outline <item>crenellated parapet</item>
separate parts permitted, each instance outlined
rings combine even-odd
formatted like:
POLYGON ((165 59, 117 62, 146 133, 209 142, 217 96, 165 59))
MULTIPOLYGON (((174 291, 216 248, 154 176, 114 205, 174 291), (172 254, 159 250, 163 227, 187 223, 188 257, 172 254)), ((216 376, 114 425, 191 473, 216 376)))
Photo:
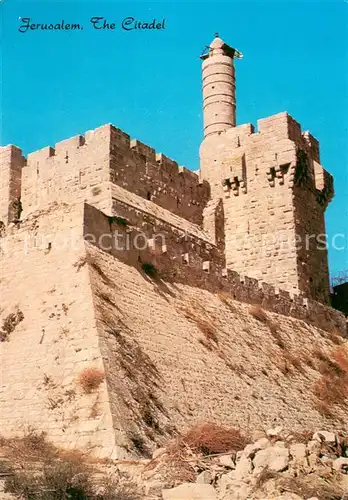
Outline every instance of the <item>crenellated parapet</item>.
POLYGON ((149 203, 145 209, 151 211, 151 207, 158 207, 201 228, 206 228, 220 252, 224 252, 227 268, 261 279, 294 293, 301 293, 325 302, 329 300, 327 255, 325 250, 316 250, 317 235, 325 234, 324 211, 333 195, 333 179, 320 164, 318 141, 285 112, 258 121, 258 131, 250 124, 229 128, 221 133, 207 135, 201 146, 201 166, 200 175, 187 169, 163 154, 109 124, 62 141, 29 154, 26 160, 18 148, 11 146, 2 149, 2 191, 2 218, 6 223, 19 219, 54 202, 78 203, 87 202, 112 216, 115 196, 128 197, 123 193, 130 193, 149 203), (116 185, 123 191, 115 195, 116 185))
POLYGON ((208 182, 202 182, 197 174, 191 171, 164 155, 145 145, 136 139, 131 140, 128 148, 128 144, 121 148, 119 142, 114 140, 112 131, 110 169, 111 182, 142 197, 170 211, 199 225, 203 222, 203 210, 210 197, 210 188, 208 182))
POLYGON ((203 209, 210 196, 209 184, 201 181, 197 174, 179 165, 174 161, 136 139, 131 140, 129 135, 109 124, 60 142, 53 147, 49 146, 28 155, 27 164, 23 169, 22 192, 21 196, 24 212, 28 213, 53 201, 63 201, 72 202, 80 200, 89 201, 104 210, 110 211, 112 204, 110 193, 111 185, 116 184, 182 217, 201 225, 203 221, 203 209))
POLYGON ((292 188, 296 179, 296 171, 299 164, 299 155, 306 160, 307 187, 325 194, 328 203, 332 194, 332 182, 329 175, 320 164, 319 149, 319 142, 308 132, 302 132, 300 124, 287 113, 281 113, 258 121, 257 132, 251 123, 229 128, 220 134, 205 138, 201 146, 201 176, 209 181, 216 195, 224 196, 246 194, 248 182, 253 182, 258 177, 260 182, 267 180, 270 187, 275 187, 276 184, 284 185, 286 180, 286 186, 292 188))
POLYGON ((93 207, 85 204, 85 219, 84 230, 85 240, 127 264, 136 267, 141 273, 143 264, 152 265, 156 273, 155 282, 168 281, 179 282, 206 289, 215 293, 228 292, 232 299, 251 304, 258 304, 263 308, 283 315, 301 319, 328 331, 338 330, 343 336, 347 336, 347 327, 344 315, 321 303, 276 287, 262 280, 256 279, 226 268, 215 246, 204 240, 161 221, 149 218, 123 203, 115 203, 114 208, 115 217, 112 219, 93 207), (109 235, 108 239, 109 245, 105 246, 105 235, 109 235), (127 249, 119 243, 128 242, 127 249))

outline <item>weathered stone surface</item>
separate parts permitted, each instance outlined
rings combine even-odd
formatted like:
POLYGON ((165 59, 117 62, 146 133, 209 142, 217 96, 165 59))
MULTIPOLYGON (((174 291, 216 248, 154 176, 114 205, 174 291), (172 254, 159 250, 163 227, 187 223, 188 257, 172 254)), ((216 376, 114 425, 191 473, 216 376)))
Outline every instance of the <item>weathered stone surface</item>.
POLYGON ((211 485, 205 484, 186 483, 171 489, 162 490, 162 494, 163 500, 217 500, 217 496, 215 490, 211 485))
POLYGON ((267 430, 266 433, 268 437, 279 437, 281 434, 283 430, 283 426, 278 426, 274 428, 272 428, 267 430))
POLYGON ((229 468, 234 469, 236 466, 230 455, 221 455, 218 460, 220 464, 224 466, 229 468))
POLYGON ((312 454, 319 454, 321 449, 321 442, 318 440, 312 440, 308 442, 307 447, 309 453, 312 454))
POLYGON ((262 472, 265 468, 272 472, 280 472, 284 470, 288 467, 289 463, 289 450, 286 448, 273 446, 261 451, 257 452, 253 460, 254 470, 254 474, 258 474, 262 472))
POLYGON ((158 480, 156 481, 152 481, 146 484, 145 487, 145 494, 149 496, 161 496, 163 487, 162 481, 158 480))
POLYGON ((290 454, 295 462, 303 462, 305 459, 307 455, 307 448, 305 444, 301 443, 294 443, 296 444, 291 444, 289 450, 290 450, 290 454))
POLYGON ((338 471, 348 474, 348 458, 340 457, 333 461, 333 468, 338 471))
POLYGON ((333 461, 333 459, 325 455, 324 455, 320 457, 320 460, 325 466, 332 467, 333 461))
MULTIPOLYGON (((109 224, 107 218, 97 210, 86 212, 84 206, 61 205, 40 212, 38 217, 30 217, 8 237, 8 249, 2 269, 2 305, 1 324, 12 310, 13 296, 24 317, 6 342, 1 343, 2 389, 0 407, 3 433, 14 434, 27 426, 48 432, 49 439, 60 446, 87 448, 93 444, 93 451, 101 456, 125 458, 133 445, 129 440, 138 403, 133 399, 134 389, 128 386, 128 378, 121 364, 118 338, 109 333, 120 321, 120 310, 124 316, 118 328, 121 338, 132 339, 129 349, 142 352, 145 367, 149 361, 157 374, 153 379, 154 392, 158 376, 166 396, 159 390, 157 396, 179 430, 184 430, 198 421, 209 421, 212 415, 226 426, 243 427, 247 421, 256 429, 272 422, 276 410, 288 427, 295 430, 307 424, 319 429, 323 424, 322 418, 303 395, 303 383, 308 384, 308 378, 299 374, 289 386, 288 376, 279 375, 278 358, 267 355, 276 347, 269 328, 250 316, 248 305, 230 299, 230 305, 208 290, 182 283, 163 283, 167 294, 161 295, 138 267, 137 254, 126 253, 130 261, 124 262, 82 241, 81 223, 86 218, 86 232, 99 236, 109 224), (84 369, 92 366, 105 371, 107 383, 103 382, 96 391, 85 395, 79 384, 79 376, 84 369), (199 326, 201 318, 209 324, 213 324, 220 344, 224 346, 220 357, 200 343, 204 336, 199 326), (47 227, 61 227, 56 239, 76 240, 76 245, 66 247, 63 260, 60 249, 53 243, 48 251, 47 227), (246 376, 239 376, 237 369, 226 368, 226 361, 237 368, 245 351, 250 355, 250 362, 242 368, 254 376, 253 389, 260 399, 253 398, 246 376), (25 243, 34 227, 38 246, 29 237, 25 254, 25 243), (191 389, 183 397, 182 383, 191 389), (216 404, 217 389, 224 403, 216 404), (265 378, 263 371, 266 365, 270 376, 265 378), (194 311, 197 321, 187 318, 194 311), (169 369, 175 357, 175 370, 169 369), (264 346, 261 352, 257 346, 260 342, 264 346), (17 289, 27 290, 18 296, 17 289), (285 390, 288 398, 281 397, 285 390), (254 344, 250 348, 250 335, 254 344)), ((310 352, 322 337, 322 333, 314 327, 295 322, 298 329, 281 315, 268 313, 289 341, 289 348, 296 353, 299 347, 310 352)), ((149 384, 144 379, 146 371, 142 364, 128 368, 137 372, 142 391, 149 384)), ((169 422, 155 409, 155 416, 164 427, 169 422)), ((337 417, 344 416, 337 408, 337 417)))
POLYGON ((220 479, 218 483, 218 500, 247 500, 252 490, 252 488, 249 483, 251 479, 244 477, 244 479, 237 478, 234 471, 223 475, 220 479))
MULTIPOLYGON (((274 471, 268 466, 262 470, 266 473, 260 477, 256 468, 252 472, 251 461, 245 457, 250 451, 249 444, 242 451, 240 477, 235 470, 230 471, 218 463, 217 457, 213 456, 208 457, 193 453, 191 449, 182 450, 181 459, 192 465, 192 471, 197 467, 206 469, 196 476, 196 482, 185 483, 176 487, 171 486, 179 480, 177 473, 182 473, 178 467, 179 463, 168 459, 171 447, 154 460, 138 460, 109 462, 106 466, 107 477, 116 472, 114 466, 117 470, 117 477, 121 474, 126 474, 126 481, 137 484, 144 500, 157 500, 166 498, 172 500, 200 499, 227 500, 310 500, 306 497, 290 492, 293 481, 295 491, 320 491, 324 485, 329 489, 324 494, 333 496, 342 495, 348 488, 348 458, 339 456, 343 449, 338 443, 330 447, 336 458, 335 466, 323 465, 324 455, 320 458, 313 454, 313 461, 310 466, 300 467, 302 460, 306 461, 307 450, 304 443, 296 443, 293 436, 290 446, 289 464, 288 468, 282 471, 274 471)), ((254 460, 265 452, 276 453, 283 453, 287 450, 284 446, 270 446, 258 451, 254 460)), ((0 457, 7 448, 0 449, 0 457)), ((97 490, 103 493, 103 486, 97 490)), ((105 468, 101 461, 100 468, 105 468)), ((13 500, 10 496, 5 500, 13 500)), ((282 467, 272 467, 276 469, 282 467)))
MULTIPOLYGON (((324 342, 321 330, 295 320, 292 325, 285 316, 300 319, 324 329, 346 331, 345 317, 324 304, 328 294, 328 274, 326 250, 308 252, 288 243, 298 236, 325 234, 324 211, 332 195, 331 178, 319 164, 319 143, 285 112, 260 120, 257 134, 249 123, 235 127, 233 93, 228 104, 215 101, 207 112, 210 131, 201 147, 201 169, 198 175, 109 124, 33 152, 25 158, 20 149, 12 145, 0 147, 1 319, 1 325, 17 306, 25 316, 1 345, 2 383, 0 409, 5 434, 11 435, 29 427, 47 432, 53 443, 70 448, 92 449, 99 456, 119 458, 138 453, 135 443, 145 442, 149 454, 159 440, 148 437, 147 424, 157 429, 174 425, 183 430, 196 421, 213 417, 227 425, 267 428, 279 421, 294 429, 307 421, 312 428, 321 427, 324 420, 307 397, 302 396, 304 380, 310 387, 314 377, 300 354, 312 355, 314 345, 324 342), (79 387, 82 371, 92 368, 106 375, 98 387, 89 393, 79 387), (250 313, 249 304, 260 304, 268 311, 263 321, 250 313), (305 170, 306 185, 296 185, 297 168, 305 170), (156 283, 144 272, 144 263, 156 270, 156 283), (289 359, 297 359, 304 367, 301 373, 289 359), (284 336, 287 345, 283 355, 278 352, 284 336), (144 407, 140 408, 139 393, 146 395, 144 407), (128 242, 119 248, 118 235, 128 242), (289 370, 297 374, 289 384, 289 370), (221 123, 221 109, 228 112, 221 123), (254 378, 252 389, 246 378, 254 378), (145 245, 139 250, 139 237, 145 245), (299 163, 298 153, 305 155, 299 163)), ((222 87, 234 88, 233 62, 229 61, 222 70, 227 80, 218 87, 204 86, 208 101, 222 87)), ((337 420, 344 418, 344 410, 337 408, 337 420)), ((203 68, 215 65, 213 55, 203 68)), ((330 350, 330 341, 326 338, 324 350, 330 350)), ((220 80, 218 71, 208 77, 220 80)), ((222 69, 219 55, 215 67, 222 69)))
MULTIPOLYGON (((333 194, 331 180, 319 162, 319 144, 307 135, 302 133, 300 124, 286 113, 280 113, 259 121, 257 134, 251 124, 245 124, 229 128, 219 133, 212 133, 205 137, 200 147, 201 169, 201 176, 210 183, 213 197, 222 198, 226 217, 225 234, 227 267, 257 279, 261 279, 291 293, 301 290, 308 296, 312 294, 324 301, 329 301, 329 288, 327 254, 311 247, 310 265, 298 267, 298 259, 306 259, 305 245, 298 237, 305 239, 305 227, 310 228, 311 234, 325 233, 324 211, 333 194), (311 165, 312 188, 327 190, 323 206, 308 184, 299 188, 295 172, 299 164, 306 169, 307 160, 311 165), (298 245, 287 244, 288 243, 297 236, 298 245), (270 168, 270 161, 275 163, 270 168), (262 249, 258 253, 255 248, 262 249), (324 287, 321 291, 320 284, 324 287), (308 148, 310 142, 312 147, 308 148)), ((224 121, 218 113, 214 120, 224 121)), ((209 113, 212 107, 208 106, 204 113, 209 113)), ((225 100, 220 106, 226 106, 225 100)))
POLYGON ((242 455, 246 457, 247 458, 253 458, 256 452, 263 449, 267 448, 270 444, 269 440, 266 438, 262 438, 260 439, 254 443, 247 445, 244 449, 242 455))
POLYGON ((279 447, 282 448, 286 447, 286 445, 284 441, 276 441, 274 444, 275 447, 279 447))
POLYGON ((252 463, 251 459, 244 456, 242 456, 238 462, 237 462, 235 470, 233 472, 233 477, 239 480, 243 479, 244 478, 249 474, 252 472, 252 463))
POLYGON ((196 483, 203 484, 209 484, 212 482, 213 478, 212 474, 210 471, 206 470, 197 475, 196 482, 196 483))
POLYGON ((307 459, 308 465, 311 470, 315 470, 320 460, 317 454, 316 453, 312 453, 308 455, 307 459))
POLYGON ((335 433, 326 431, 319 431, 313 434, 313 440, 316 440, 320 442, 325 442, 331 444, 335 444, 337 439, 335 433))

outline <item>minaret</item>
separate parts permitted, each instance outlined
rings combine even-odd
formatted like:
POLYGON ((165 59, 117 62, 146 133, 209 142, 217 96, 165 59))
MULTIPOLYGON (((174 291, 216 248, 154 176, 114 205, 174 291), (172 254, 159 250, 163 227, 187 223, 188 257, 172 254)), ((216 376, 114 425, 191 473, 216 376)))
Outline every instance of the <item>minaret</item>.
POLYGON ((236 127, 235 75, 234 62, 234 57, 241 58, 242 54, 238 51, 224 43, 217 34, 201 58, 203 60, 202 69, 203 92, 204 128, 204 136, 220 133, 231 127, 236 127))

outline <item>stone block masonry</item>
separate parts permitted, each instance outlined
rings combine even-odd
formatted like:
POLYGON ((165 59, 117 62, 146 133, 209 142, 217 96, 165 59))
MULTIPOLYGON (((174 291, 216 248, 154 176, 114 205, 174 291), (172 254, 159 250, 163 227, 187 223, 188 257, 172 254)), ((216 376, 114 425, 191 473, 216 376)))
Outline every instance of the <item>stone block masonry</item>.
POLYGON ((130 141, 129 136, 111 125, 104 126, 56 144, 55 148, 47 147, 23 157, 20 150, 13 146, 2 148, 2 197, 1 201, 2 221, 6 223, 21 218, 56 201, 69 203, 86 202, 111 215, 113 208, 113 192, 119 187, 118 193, 124 200, 129 192, 148 202, 143 210, 162 209, 184 221, 190 222, 198 231, 204 229, 225 259, 227 268, 268 283, 293 293, 327 303, 329 295, 327 253, 324 248, 318 249, 317 236, 325 233, 324 211, 333 194, 332 177, 319 165, 318 142, 307 133, 302 134, 300 127, 291 117, 284 113, 259 122, 259 133, 254 133, 251 125, 234 126, 221 134, 208 136, 202 144, 200 177, 137 140, 130 141))
POLYGON ((22 155, 20 149, 12 145, 5 147, 0 147, 0 220, 5 224, 19 219, 21 215, 21 184, 22 168, 25 164, 25 159, 22 155))
MULTIPOLYGON (((165 208, 157 218, 139 210, 141 203, 152 203, 133 194, 132 204, 113 199, 113 217, 88 204, 52 204, 45 209, 33 213, 22 223, 8 226, 1 241, 2 295, 1 326, 12 312, 21 311, 23 318, 5 342, 0 342, 1 366, 0 410, 1 432, 6 436, 24 434, 30 427, 47 433, 49 439, 59 446, 84 449, 98 456, 120 458, 139 452, 136 447, 142 443, 143 450, 152 448, 171 436, 174 428, 183 429, 199 420, 215 418, 229 425, 269 425, 278 414, 294 429, 303 425, 304 415, 308 425, 319 426, 321 419, 308 398, 303 399, 303 387, 293 383, 289 394, 287 378, 275 371, 279 386, 279 394, 271 382, 272 364, 281 354, 266 355, 274 349, 268 327, 251 318, 247 311, 251 304, 260 304, 279 326, 282 336, 296 349, 298 345, 309 350, 328 343, 332 331, 345 332, 345 317, 325 305, 295 297, 254 280, 224 269, 224 264, 209 238, 204 233, 192 234, 188 220, 182 227, 166 221, 165 208), (246 354, 251 338, 262 364, 251 371, 260 372, 252 387, 263 395, 267 404, 251 399, 250 384, 233 371, 242 357, 247 355, 251 367, 255 354, 246 354), (130 235, 131 243, 138 234, 147 234, 149 245, 142 250, 131 246, 127 251, 113 247, 109 250, 99 248, 100 237, 117 232, 130 235), (82 389, 79 378, 84 369, 92 367, 100 370, 106 375, 101 385, 88 394, 82 389), (201 330, 207 324, 217 335, 217 351, 208 345, 201 330), (141 266, 145 263, 154 265, 159 278, 148 277, 141 266), (155 239, 158 234, 165 234, 165 246, 155 239), (224 293, 229 297, 227 304, 218 297, 224 293), (270 375, 261 379, 266 365, 270 375), (286 404, 281 394, 287 387, 286 404)), ((342 414, 337 408, 337 419, 342 414)))
POLYGON ((6 236, 1 239, 1 330, 9 315, 20 311, 22 319, 4 342, 0 342, 0 421, 1 435, 6 437, 25 434, 30 428, 46 432, 52 442, 65 448, 78 448, 88 450, 94 455, 119 457, 125 456, 125 452, 116 445, 105 378, 100 386, 90 393, 85 393, 79 382, 79 378, 84 369, 93 367, 104 372, 103 360, 100 352, 88 269, 86 265, 86 253, 83 242, 83 204, 69 205, 55 203, 46 209, 31 214, 21 226, 8 227, 6 236))
POLYGON ((22 202, 24 209, 24 215, 53 201, 62 201, 71 202, 75 200, 90 201, 101 209, 110 212, 110 193, 111 185, 118 185, 197 224, 202 224, 202 215, 203 209, 209 198, 210 191, 208 183, 200 181, 196 174, 178 164, 135 139, 131 141, 128 135, 111 125, 105 125, 94 130, 56 144, 55 148, 47 147, 28 155, 27 162, 23 169, 22 188, 22 202))
MULTIPOLYGON (((217 419, 228 425, 273 426, 275 416, 295 429, 300 425, 320 427, 323 419, 307 386, 319 376, 312 361, 318 346, 327 351, 334 348, 332 339, 347 335, 345 315, 329 307, 327 250, 318 247, 318 238, 325 233, 324 212, 333 195, 332 177, 321 167, 318 141, 285 112, 258 121, 258 131, 250 124, 236 126, 234 58, 242 55, 217 37, 203 57, 205 137, 200 149, 201 167, 198 175, 109 124, 29 154, 26 159, 18 147, 11 145, 0 148, 0 225, 1 289, 0 332, 1 378, 0 401, 1 432, 8 436, 26 431, 29 427, 46 431, 51 441, 65 447, 86 449, 99 456, 119 458, 148 450, 197 420, 217 419), (103 380, 89 392, 83 389, 80 377, 85 369, 99 370, 103 380), (249 314, 251 304, 263 309, 264 323, 249 314)), ((337 426, 346 414, 342 405, 336 404, 332 419, 337 426)))
POLYGON ((203 56, 203 111, 205 123, 205 136, 200 149, 201 162, 199 175, 181 166, 166 156, 109 124, 29 154, 26 160, 18 147, 8 146, 1 149, 1 220, 4 224, 21 218, 56 201, 70 203, 87 202, 107 214, 112 215, 116 187, 120 188, 118 195, 125 199, 127 192, 149 202, 143 210, 153 212, 155 207, 192 224, 189 230, 193 234, 203 230, 216 247, 215 256, 224 261, 226 268, 251 277, 289 292, 329 304, 329 284, 324 212, 333 195, 333 179, 320 164, 319 143, 309 132, 302 132, 301 127, 288 113, 281 113, 258 121, 258 131, 250 124, 236 126, 235 76, 234 59, 242 55, 216 36, 203 56))
POLYGON ((141 270, 141 263, 151 263, 158 272, 159 278, 172 282, 184 283, 216 293, 226 291, 235 300, 250 304, 257 304, 270 311, 300 319, 321 328, 331 331, 338 330, 342 336, 347 336, 347 324, 343 314, 321 303, 298 296, 290 295, 287 291, 276 289, 268 284, 224 268, 224 261, 220 259, 218 253, 214 259, 211 244, 185 232, 139 212, 132 206, 114 200, 114 214, 126 221, 127 225, 120 224, 116 221, 110 224, 110 218, 93 207, 85 204, 85 218, 84 233, 87 241, 109 253, 122 262, 141 270), (137 235, 146 235, 148 244, 144 247, 139 249, 134 243, 137 239, 137 235), (110 247, 105 250, 105 246, 100 245, 101 235, 110 234, 110 247), (116 230, 120 241, 126 241, 130 243, 127 249, 120 247, 112 236, 116 230), (164 235, 164 240, 156 237, 164 235))
POLYGON ((332 179, 319 163, 318 142, 308 133, 302 133, 300 125, 285 112, 258 122, 258 132, 254 132, 253 125, 243 125, 230 128, 222 133, 206 137, 201 146, 201 176, 210 183, 213 198, 222 199, 224 211, 225 245, 226 264, 228 268, 274 285, 296 294, 301 293, 316 300, 329 303, 329 286, 327 252, 325 245, 325 229, 324 210, 334 194, 332 179))
POLYGON ((254 127, 250 124, 236 126, 235 72, 234 59, 242 56, 237 50, 229 46, 217 34, 202 57, 204 137, 200 150, 201 168, 201 178, 210 182, 212 198, 223 199, 225 218, 225 251, 227 267, 295 293, 300 293, 317 300, 329 303, 329 283, 327 253, 325 246, 325 229, 324 212, 333 195, 333 180, 320 164, 318 141, 308 132, 302 133, 300 125, 287 113, 281 113, 258 121, 258 132, 254 133, 254 127))

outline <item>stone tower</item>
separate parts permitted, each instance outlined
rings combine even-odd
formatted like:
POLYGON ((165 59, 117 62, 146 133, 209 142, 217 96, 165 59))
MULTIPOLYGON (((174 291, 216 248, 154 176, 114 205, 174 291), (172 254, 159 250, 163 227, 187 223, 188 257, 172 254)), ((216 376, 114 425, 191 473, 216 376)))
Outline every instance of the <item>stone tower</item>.
POLYGON ((236 125, 235 75, 234 65, 233 61, 235 57, 242 57, 239 52, 226 44, 217 35, 205 52, 201 57, 203 61, 202 70, 204 122, 204 136, 206 137, 211 134, 216 134, 236 125))
POLYGON ((325 302, 329 301, 329 279, 325 231, 324 212, 333 195, 333 178, 320 166, 319 143, 309 132, 302 132, 300 124, 285 112, 258 121, 258 131, 250 124, 236 125, 235 114, 235 84, 233 59, 241 54, 216 37, 210 45, 206 54, 202 56, 204 121, 204 138, 200 150, 200 173, 202 178, 210 183, 212 199, 223 199, 224 217, 224 229, 226 264, 228 268, 271 284, 280 288, 325 302))

